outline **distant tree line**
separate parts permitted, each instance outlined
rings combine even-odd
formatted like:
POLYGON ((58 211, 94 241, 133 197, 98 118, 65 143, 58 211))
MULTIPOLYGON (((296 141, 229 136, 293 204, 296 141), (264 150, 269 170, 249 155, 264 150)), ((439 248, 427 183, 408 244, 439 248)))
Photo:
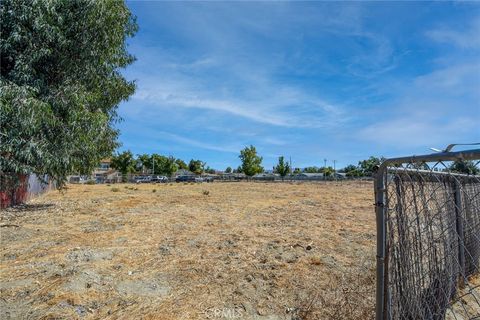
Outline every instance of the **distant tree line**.
POLYGON ((200 161, 202 160, 191 159, 188 164, 181 159, 170 156, 166 156, 154 153, 155 154, 139 154, 135 157, 132 152, 128 150, 129 151, 119 152, 111 157, 111 167, 123 174, 136 173, 144 173, 165 175, 169 176, 182 169, 187 170, 198 175, 205 173, 215 173, 216 171, 210 167, 206 167, 206 162, 200 161))
MULTIPOLYGON (((171 175, 181 169, 189 170, 191 172, 198 175, 206 173, 213 174, 218 171, 208 166, 206 162, 198 159, 191 159, 188 164, 181 159, 178 159, 172 156, 166 156, 158 154, 139 154, 135 157, 131 151, 124 151, 116 154, 111 157, 111 167, 117 170, 123 174, 136 173, 147 173, 154 174, 171 175)), ((243 173, 248 176, 252 176, 265 170, 261 165, 263 158, 258 155, 255 146, 249 146, 240 151, 239 157, 243 163, 235 170, 228 166, 225 171, 227 173, 243 173)))
MULTIPOLYGON (((188 170, 195 174, 200 175, 206 173, 213 174, 218 171, 208 166, 206 162, 196 159, 191 159, 188 164, 181 159, 176 158, 172 156, 166 156, 158 154, 140 154, 135 157, 130 150, 115 154, 111 159, 111 166, 119 171, 123 174, 134 173, 147 173, 167 175, 172 175, 180 169, 188 170)), ((263 158, 258 154, 256 148, 251 144, 240 151, 239 158, 242 164, 235 169, 229 166, 225 169, 224 173, 242 173, 249 177, 265 172, 262 164, 263 158)), ((371 177, 385 159, 384 157, 376 157, 372 156, 367 159, 359 161, 357 165, 351 164, 337 171, 345 174, 348 177, 371 177)), ((273 168, 273 172, 278 174, 283 178, 289 174, 312 173, 320 173, 328 177, 333 176, 335 170, 331 166, 323 167, 311 166, 303 168, 292 168, 290 163, 286 161, 284 156, 280 156, 277 163, 273 168)), ((479 174, 479 168, 471 161, 455 161, 447 169, 451 171, 469 174, 479 174)), ((413 166, 418 169, 429 169, 426 164, 421 163, 413 166)))

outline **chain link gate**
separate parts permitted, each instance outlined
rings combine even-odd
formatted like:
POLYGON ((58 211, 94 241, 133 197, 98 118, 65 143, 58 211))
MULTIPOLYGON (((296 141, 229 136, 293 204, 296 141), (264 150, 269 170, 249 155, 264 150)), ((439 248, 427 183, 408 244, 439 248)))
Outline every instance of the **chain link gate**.
POLYGON ((450 152, 450 146, 447 151, 429 155, 387 159, 378 169, 375 179, 375 188, 377 231, 377 266, 376 319, 427 319, 431 320, 450 319, 480 319, 480 174, 480 149, 455 152, 450 152))

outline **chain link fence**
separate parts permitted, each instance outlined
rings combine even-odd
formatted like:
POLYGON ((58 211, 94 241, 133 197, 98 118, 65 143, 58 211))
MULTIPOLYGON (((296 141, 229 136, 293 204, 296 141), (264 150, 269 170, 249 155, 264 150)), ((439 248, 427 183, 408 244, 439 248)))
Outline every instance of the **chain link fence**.
POLYGON ((431 155, 392 159, 386 160, 379 168, 375 182, 377 225, 377 286, 376 311, 377 319, 480 319, 480 174, 480 149, 467 151, 438 153, 431 155))

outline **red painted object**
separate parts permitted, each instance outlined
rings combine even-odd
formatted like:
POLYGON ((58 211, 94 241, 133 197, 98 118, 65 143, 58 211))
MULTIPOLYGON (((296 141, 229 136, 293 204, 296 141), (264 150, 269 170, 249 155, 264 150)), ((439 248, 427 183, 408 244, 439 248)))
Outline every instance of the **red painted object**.
POLYGON ((20 204, 28 200, 28 175, 19 175, 19 182, 16 188, 14 188, 0 191, 0 208, 4 208, 15 205, 20 204))

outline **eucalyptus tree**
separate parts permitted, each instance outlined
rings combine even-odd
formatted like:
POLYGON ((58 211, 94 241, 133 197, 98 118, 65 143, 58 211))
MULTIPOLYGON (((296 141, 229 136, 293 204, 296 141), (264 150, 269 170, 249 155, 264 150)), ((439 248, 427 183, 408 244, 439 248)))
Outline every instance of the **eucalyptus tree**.
POLYGON ((95 1, 84 0, 61 1, 1 0, 0 5, 1 35, 0 46, 1 60, 0 97, 0 174, 21 174, 36 173, 40 175, 46 174, 57 180, 57 185, 62 186, 66 180, 66 176, 74 172, 90 173, 102 158, 110 156, 118 145, 115 123, 120 120, 116 110, 120 102, 125 100, 134 93, 135 83, 124 78, 119 71, 134 62, 134 57, 126 51, 126 40, 135 34, 137 27, 135 19, 124 2, 115 0, 95 1))

